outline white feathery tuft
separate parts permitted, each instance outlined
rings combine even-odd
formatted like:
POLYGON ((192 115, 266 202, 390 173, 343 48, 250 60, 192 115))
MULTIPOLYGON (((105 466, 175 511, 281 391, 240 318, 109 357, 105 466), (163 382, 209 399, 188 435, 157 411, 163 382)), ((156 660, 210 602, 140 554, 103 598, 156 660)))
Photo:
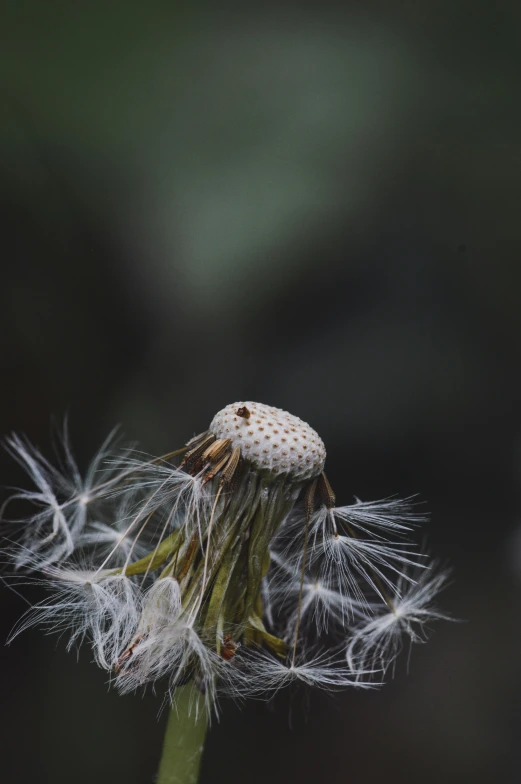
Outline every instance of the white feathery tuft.
POLYGON ((140 602, 137 587, 128 578, 108 572, 95 572, 75 567, 63 568, 49 567, 44 571, 47 579, 44 583, 51 594, 50 600, 40 602, 28 610, 15 627, 10 637, 9 642, 28 627, 39 625, 49 632, 69 633, 68 649, 88 638, 94 651, 97 662, 106 670, 113 667, 117 652, 126 642, 135 629, 139 619, 140 602))
POLYGON ((424 625, 434 620, 451 620, 448 616, 440 612, 433 604, 434 598, 445 585, 449 574, 443 571, 436 573, 432 567, 422 573, 416 583, 405 582, 402 578, 385 611, 365 620, 354 627, 346 649, 347 666, 354 671, 366 668, 380 669, 385 672, 395 661, 403 646, 403 637, 409 638, 410 643, 424 642, 426 638, 424 625))
MULTIPOLYGON (((107 465, 107 460, 115 446, 116 430, 112 431, 102 445, 91 462, 84 478, 80 474, 70 446, 66 422, 59 440, 59 451, 60 468, 56 468, 28 441, 15 434, 6 439, 7 450, 26 471, 36 487, 35 491, 19 490, 6 501, 0 511, 2 519, 7 508, 15 501, 27 502, 36 507, 36 511, 27 517, 8 521, 19 530, 23 547, 18 553, 14 564, 19 568, 29 566, 36 558, 40 568, 68 559, 77 547, 92 516, 96 514, 96 502, 110 494, 121 479, 121 472, 116 461, 107 465)), ((124 458, 130 450, 124 450, 124 458)))
POLYGON ((283 661, 261 650, 242 649, 238 655, 244 670, 241 676, 234 681, 233 688, 243 697, 256 697, 266 699, 278 691, 295 682, 332 691, 350 686, 361 688, 375 688, 376 683, 362 680, 363 676, 373 673, 357 671, 356 675, 347 671, 341 657, 330 652, 321 653, 311 658, 299 658, 295 661, 283 661))

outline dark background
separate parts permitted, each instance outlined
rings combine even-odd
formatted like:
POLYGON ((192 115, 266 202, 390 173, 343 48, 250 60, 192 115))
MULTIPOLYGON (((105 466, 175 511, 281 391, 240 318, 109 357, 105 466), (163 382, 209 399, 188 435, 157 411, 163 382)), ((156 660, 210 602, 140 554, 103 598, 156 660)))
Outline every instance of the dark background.
MULTIPOLYGON (((453 567, 452 583, 440 599, 443 609, 463 622, 437 624, 428 645, 414 647, 408 671, 405 654, 394 680, 378 692, 282 696, 271 706, 253 701, 241 711, 228 703, 208 739, 202 784, 285 782, 347 784, 521 781, 521 497, 521 313, 520 222, 521 126, 519 33, 521 14, 519 2, 356 3, 295 7, 288 2, 251 6, 109 3, 37 2, 3 2, 3 113, 0 129, 1 271, 0 286, 0 432, 22 431, 49 453, 51 417, 69 413, 77 457, 83 466, 115 422, 150 453, 166 453, 205 428, 216 411, 234 400, 253 399, 287 409, 316 427, 328 447, 327 471, 341 503, 419 492, 432 516, 425 530, 431 551, 453 567)), ((107 694, 106 675, 91 663, 89 651, 66 655, 64 642, 31 630, 1 651, 1 784, 153 782, 166 715, 157 720, 161 697, 107 694)), ((1 595, 3 639, 25 607, 7 588, 1 595)), ((20 471, 2 454, 1 484, 26 483, 20 471)))

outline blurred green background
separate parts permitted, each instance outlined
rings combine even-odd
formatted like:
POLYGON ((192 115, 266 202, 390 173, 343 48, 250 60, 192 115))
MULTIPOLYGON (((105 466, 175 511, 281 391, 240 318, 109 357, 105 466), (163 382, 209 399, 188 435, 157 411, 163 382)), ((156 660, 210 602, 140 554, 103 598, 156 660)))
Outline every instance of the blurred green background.
MULTIPOLYGON (((83 465, 115 422, 147 451, 164 454, 206 427, 216 410, 235 400, 252 399, 288 409, 316 427, 328 447, 328 473, 341 503, 419 492, 432 516, 426 530, 431 551, 453 567, 453 582, 439 601, 461 624, 438 624, 429 643, 402 657, 395 680, 376 693, 350 692, 331 698, 299 692, 240 709, 226 703, 209 737, 201 784, 306 782, 336 784, 521 782, 521 435, 521 231, 520 5, 510 2, 289 4, 77 3, 3 0, 2 119, 0 126, 1 271, 0 280, 0 432, 22 431, 49 453, 49 418, 69 412, 74 445, 83 465)), ((65 654, 65 643, 33 630, 1 651, 1 784, 153 782, 162 739, 161 694, 130 697, 107 692, 106 676, 90 662, 90 653, 65 654)), ((3 639, 25 607, 19 597, 4 589, 1 599, 3 639)), ((8 486, 26 480, 3 454, 0 483, 8 486)))

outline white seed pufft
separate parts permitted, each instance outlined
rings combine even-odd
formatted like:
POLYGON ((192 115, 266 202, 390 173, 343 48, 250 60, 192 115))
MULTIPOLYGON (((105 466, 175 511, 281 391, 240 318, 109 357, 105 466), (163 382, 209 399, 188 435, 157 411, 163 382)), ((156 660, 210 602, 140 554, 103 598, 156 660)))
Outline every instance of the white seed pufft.
POLYGON ((217 693, 260 696, 296 680, 330 689, 352 684, 366 686, 365 677, 394 663, 403 637, 419 642, 426 621, 443 617, 430 602, 443 585, 445 575, 429 572, 421 553, 414 556, 406 535, 422 520, 411 500, 390 499, 339 506, 323 470, 327 453, 321 438, 307 423, 283 410, 248 400, 228 405, 215 415, 209 428, 175 451, 154 459, 105 442, 83 479, 76 465, 64 431, 61 469, 57 471, 35 447, 14 435, 8 442, 9 451, 28 472, 37 490, 16 492, 0 509, 0 516, 17 501, 34 505, 34 514, 10 522, 19 539, 6 552, 25 582, 32 571, 50 588, 51 597, 31 608, 16 627, 13 636, 34 624, 70 633, 69 646, 88 638, 99 666, 109 670, 120 691, 135 690, 166 676, 170 692, 191 679, 210 707, 217 693))

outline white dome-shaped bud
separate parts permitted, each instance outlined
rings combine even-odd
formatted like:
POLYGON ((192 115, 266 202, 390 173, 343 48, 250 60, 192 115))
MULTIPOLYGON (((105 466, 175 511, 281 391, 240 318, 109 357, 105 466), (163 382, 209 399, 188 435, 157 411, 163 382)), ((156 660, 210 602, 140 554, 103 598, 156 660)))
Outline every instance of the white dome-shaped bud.
POLYGON ((233 448, 240 447, 242 456, 257 468, 263 470, 268 470, 275 474, 287 474, 298 480, 306 480, 316 477, 323 471, 326 455, 324 443, 316 432, 307 423, 283 410, 251 401, 231 403, 216 414, 210 425, 209 431, 219 439, 230 438, 233 448))

